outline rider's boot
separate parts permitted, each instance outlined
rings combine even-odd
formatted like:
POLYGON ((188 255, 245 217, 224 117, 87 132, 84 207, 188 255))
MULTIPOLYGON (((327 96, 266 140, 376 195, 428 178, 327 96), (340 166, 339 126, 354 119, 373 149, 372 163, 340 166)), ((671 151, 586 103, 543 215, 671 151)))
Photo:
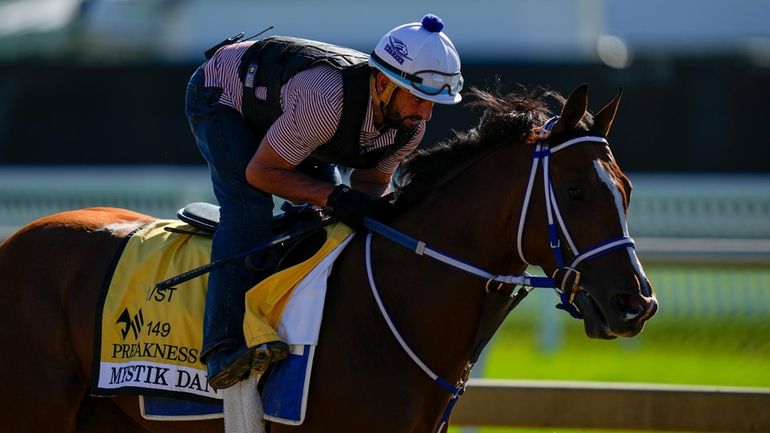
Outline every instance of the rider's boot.
POLYGON ((256 375, 264 373, 272 362, 279 361, 288 357, 289 351, 288 345, 282 341, 278 340, 250 348, 243 346, 232 349, 220 350, 209 355, 206 363, 207 367, 209 384, 216 390, 227 388, 248 377, 249 372, 253 371, 256 375))

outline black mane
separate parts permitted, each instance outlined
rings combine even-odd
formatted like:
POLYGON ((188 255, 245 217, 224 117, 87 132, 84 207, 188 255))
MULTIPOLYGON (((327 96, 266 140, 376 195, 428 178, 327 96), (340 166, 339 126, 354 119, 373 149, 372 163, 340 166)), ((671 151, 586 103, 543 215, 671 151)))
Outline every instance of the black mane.
POLYGON ((544 100, 552 98, 563 105, 565 99, 556 92, 540 89, 530 90, 522 87, 522 92, 503 95, 473 88, 469 94, 476 99, 468 105, 475 107, 483 107, 485 110, 478 125, 466 132, 456 132, 454 137, 429 148, 418 150, 407 158, 400 166, 396 178, 396 200, 399 207, 407 206, 423 198, 432 191, 433 185, 454 167, 459 165, 488 150, 505 143, 512 144, 521 143, 535 127, 540 126, 553 115, 544 100))

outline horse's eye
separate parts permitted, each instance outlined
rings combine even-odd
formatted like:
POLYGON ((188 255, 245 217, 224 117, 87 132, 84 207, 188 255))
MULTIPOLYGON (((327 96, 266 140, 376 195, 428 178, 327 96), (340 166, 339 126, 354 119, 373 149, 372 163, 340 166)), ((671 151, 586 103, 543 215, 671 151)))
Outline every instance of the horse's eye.
POLYGON ((567 190, 569 198, 573 200, 581 200, 584 198, 583 191, 580 187, 571 187, 567 190))

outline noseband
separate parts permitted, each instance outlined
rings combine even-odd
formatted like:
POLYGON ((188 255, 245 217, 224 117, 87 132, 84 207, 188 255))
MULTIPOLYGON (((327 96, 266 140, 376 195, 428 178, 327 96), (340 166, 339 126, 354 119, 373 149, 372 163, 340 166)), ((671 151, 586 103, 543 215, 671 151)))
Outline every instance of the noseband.
MULTIPOLYGON (((607 141, 604 137, 587 135, 574 138, 553 147, 546 141, 538 141, 533 156, 532 164, 517 233, 517 252, 521 260, 528 265, 532 264, 526 260, 523 250, 523 238, 525 225, 536 177, 539 170, 542 166, 544 201, 546 205, 547 227, 550 248, 554 256, 557 268, 552 275, 556 289, 560 294, 562 302, 559 308, 567 311, 576 318, 581 318, 580 314, 574 306, 573 302, 576 295, 579 291, 583 290, 579 283, 581 273, 577 268, 581 262, 588 261, 615 250, 623 248, 635 248, 635 243, 630 236, 621 236, 601 242, 582 251, 577 248, 565 223, 557 202, 550 176, 550 156, 555 153, 566 148, 579 143, 601 143, 608 145, 607 141), (569 266, 565 266, 565 261, 562 252, 559 231, 567 243, 574 258, 569 266)), ((551 130, 558 120, 560 116, 553 116, 541 128, 540 137, 544 137, 551 130)))

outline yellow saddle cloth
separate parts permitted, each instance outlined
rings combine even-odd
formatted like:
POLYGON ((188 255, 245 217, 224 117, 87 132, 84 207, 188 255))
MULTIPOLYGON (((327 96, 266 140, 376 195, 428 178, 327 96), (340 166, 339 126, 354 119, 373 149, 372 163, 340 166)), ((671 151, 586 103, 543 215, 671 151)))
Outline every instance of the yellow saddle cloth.
POLYGON ((128 240, 109 280, 109 286, 104 294, 101 320, 97 322, 96 343, 100 360, 95 366, 98 370, 92 392, 96 395, 111 395, 146 390, 148 395, 168 395, 188 394, 219 399, 221 395, 208 385, 205 365, 199 360, 202 342, 202 321, 205 304, 207 274, 162 291, 155 290, 156 283, 210 262, 211 240, 205 237, 169 232, 168 228, 195 231, 191 226, 175 220, 160 220, 148 224, 133 234, 128 240))
MULTIPOLYGON (((128 239, 111 275, 107 276, 100 306, 101 315, 96 324, 94 375, 92 395, 112 395, 128 393, 182 397, 186 394, 217 399, 223 397, 208 385, 205 365, 200 360, 207 274, 162 291, 154 289, 157 283, 210 262, 211 239, 205 237, 173 232, 168 229, 195 231, 191 226, 176 220, 159 220, 142 227, 128 239)), ((249 345, 268 335, 276 333, 272 329, 278 321, 296 285, 352 232, 347 226, 337 224, 327 227, 327 241, 318 253, 307 261, 286 269, 264 280, 248 292, 244 328, 249 345)))

